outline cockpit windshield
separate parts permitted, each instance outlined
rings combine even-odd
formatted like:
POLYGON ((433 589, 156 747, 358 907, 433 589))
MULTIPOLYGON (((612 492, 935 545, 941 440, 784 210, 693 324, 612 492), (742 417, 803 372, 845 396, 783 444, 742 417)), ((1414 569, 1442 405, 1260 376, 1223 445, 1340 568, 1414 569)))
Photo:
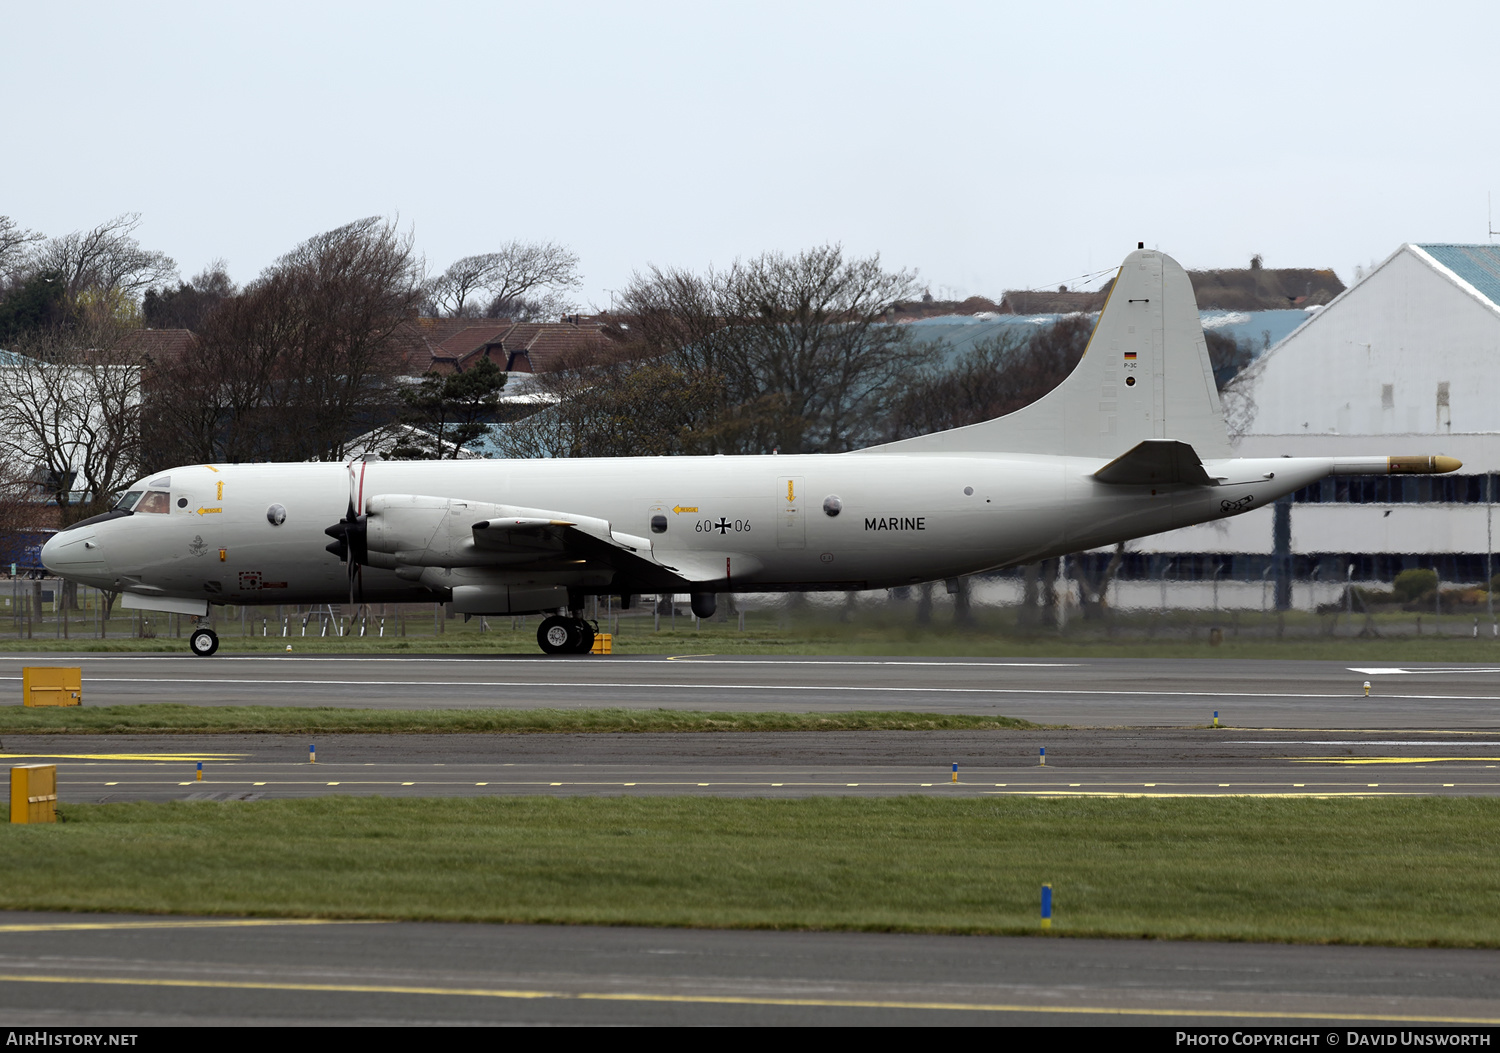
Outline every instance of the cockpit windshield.
POLYGON ((145 493, 133 510, 136 514, 167 514, 170 510, 170 494, 165 491, 153 490, 145 493))
POLYGON ((116 502, 112 510, 125 511, 131 511, 139 500, 141 496, 141 491, 136 490, 124 493, 116 502))

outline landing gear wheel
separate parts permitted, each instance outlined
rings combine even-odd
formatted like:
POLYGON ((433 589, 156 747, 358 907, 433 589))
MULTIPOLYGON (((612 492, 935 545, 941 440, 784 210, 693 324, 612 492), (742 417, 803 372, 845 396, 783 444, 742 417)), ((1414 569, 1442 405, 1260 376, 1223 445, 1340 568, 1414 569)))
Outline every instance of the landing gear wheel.
POLYGON ((540 647, 546 654, 587 654, 592 651, 595 635, 594 628, 580 618, 553 616, 544 620, 539 627, 537 636, 540 647))
POLYGON ((538 628, 537 637, 541 649, 549 655, 576 653, 580 623, 573 619, 559 616, 551 616, 544 620, 538 628))
POLYGON ((206 657, 211 656, 218 650, 219 640, 213 630, 206 628, 200 628, 193 631, 189 641, 191 651, 195 656, 206 657))
POLYGON ((575 619, 578 637, 574 653, 579 654, 591 654, 596 634, 594 628, 582 619, 575 619))

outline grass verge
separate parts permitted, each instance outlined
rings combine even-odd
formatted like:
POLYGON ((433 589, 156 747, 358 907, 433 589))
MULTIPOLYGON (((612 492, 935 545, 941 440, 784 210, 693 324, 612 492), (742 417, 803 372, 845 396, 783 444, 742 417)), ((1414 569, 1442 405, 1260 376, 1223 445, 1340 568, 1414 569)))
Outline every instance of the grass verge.
POLYGON ((1066 935, 1464 946, 1500 946, 1500 882, 1491 851, 1500 830, 1500 801, 1486 799, 1328 800, 1196 799, 949 800, 825 798, 794 800, 675 798, 330 799, 241 803, 67 805, 60 826, 0 826, 0 908, 21 909, 983 933, 1035 933, 1039 887, 1049 881, 1055 890, 1055 932, 1066 935))
POLYGON ((0 705, 0 734, 172 734, 233 733, 316 734, 347 733, 557 733, 942 730, 1032 729, 1044 726, 1016 718, 900 712, 787 713, 771 712, 740 713, 612 708, 566 710, 546 709, 522 710, 482 709, 388 710, 325 707, 197 706, 178 704, 149 704, 106 707, 32 708, 0 705))

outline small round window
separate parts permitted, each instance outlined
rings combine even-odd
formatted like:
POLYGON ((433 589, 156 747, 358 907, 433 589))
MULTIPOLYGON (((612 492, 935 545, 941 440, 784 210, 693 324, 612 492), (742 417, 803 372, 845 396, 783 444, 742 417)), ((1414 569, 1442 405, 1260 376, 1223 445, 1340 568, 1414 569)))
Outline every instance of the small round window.
POLYGON ((842 501, 838 496, 830 495, 823 502, 823 510, 828 517, 835 517, 842 511, 842 501))
POLYGON ((278 503, 273 505, 268 508, 266 515, 268 522, 274 526, 279 526, 283 524, 287 516, 287 512, 284 506, 278 503))
POLYGON ((651 531, 658 534, 666 532, 668 525, 668 521, 665 515, 658 514, 651 517, 650 524, 651 531))
POLYGON ((177 506, 180 508, 186 508, 188 504, 188 499, 185 497, 180 497, 177 501, 177 506))

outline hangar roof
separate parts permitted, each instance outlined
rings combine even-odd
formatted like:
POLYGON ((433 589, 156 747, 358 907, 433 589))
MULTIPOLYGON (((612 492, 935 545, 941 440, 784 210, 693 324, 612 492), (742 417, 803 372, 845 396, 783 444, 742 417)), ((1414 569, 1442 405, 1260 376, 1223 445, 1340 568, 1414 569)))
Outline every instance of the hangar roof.
POLYGON ((1484 295, 1493 304, 1500 308, 1500 245, 1488 244, 1437 244, 1417 244, 1421 249, 1484 295))

